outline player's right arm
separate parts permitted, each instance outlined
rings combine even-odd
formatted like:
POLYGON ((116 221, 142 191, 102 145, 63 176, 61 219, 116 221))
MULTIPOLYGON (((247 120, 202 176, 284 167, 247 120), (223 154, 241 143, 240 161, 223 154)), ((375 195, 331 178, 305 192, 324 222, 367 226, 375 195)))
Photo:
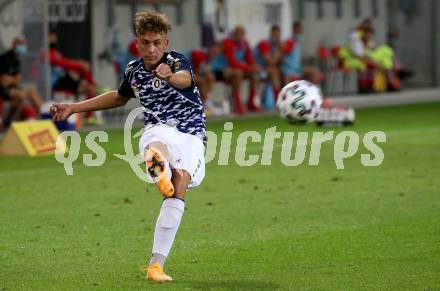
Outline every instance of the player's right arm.
POLYGON ((54 121, 60 121, 65 120, 74 113, 78 113, 82 112, 102 110, 122 106, 126 104, 130 98, 119 95, 118 91, 111 91, 100 95, 94 98, 90 99, 80 102, 71 104, 59 103, 53 104, 50 109, 50 111, 53 117, 54 121))
POLYGON ((108 92, 100 95, 94 98, 86 100, 81 102, 70 104, 61 103, 52 105, 50 111, 53 117, 54 121, 59 121, 66 120, 71 114, 76 113, 108 109, 125 105, 131 98, 135 98, 135 95, 131 85, 130 77, 133 66, 132 67, 133 62, 130 62, 127 66, 123 79, 120 85, 118 90, 108 92))

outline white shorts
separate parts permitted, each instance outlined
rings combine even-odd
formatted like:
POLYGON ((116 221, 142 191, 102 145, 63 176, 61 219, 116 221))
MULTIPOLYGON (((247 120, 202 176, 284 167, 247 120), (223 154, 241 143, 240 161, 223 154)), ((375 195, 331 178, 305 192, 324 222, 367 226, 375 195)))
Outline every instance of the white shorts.
MULTIPOLYGON (((169 164, 171 169, 182 169, 189 173, 191 177, 191 181, 189 188, 197 187, 203 181, 205 174, 205 162, 204 155, 205 147, 201 139, 193 135, 180 132, 176 128, 161 124, 145 128, 143 133, 139 141, 139 149, 142 156, 144 155, 144 149, 153 142, 161 142, 167 146, 170 154, 170 159, 169 164)), ((171 177, 171 172, 167 174, 171 177)), ((150 176, 151 182, 154 181, 150 176)))

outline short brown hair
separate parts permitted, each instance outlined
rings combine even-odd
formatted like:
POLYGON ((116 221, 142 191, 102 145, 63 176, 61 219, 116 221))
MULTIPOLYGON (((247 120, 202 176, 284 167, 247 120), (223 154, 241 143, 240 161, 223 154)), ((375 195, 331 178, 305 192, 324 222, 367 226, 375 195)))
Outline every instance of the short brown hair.
POLYGON ((279 25, 273 25, 271 28, 271 32, 277 31, 281 31, 281 29, 279 25))
POLYGON ((148 11, 140 12, 136 13, 135 21, 136 33, 138 35, 146 33, 144 32, 166 33, 171 30, 171 25, 166 15, 165 14, 161 14, 153 10, 146 10, 148 11))
POLYGON ((302 22, 300 21, 294 21, 293 23, 293 27, 296 28, 300 27, 301 25, 302 27, 302 22))

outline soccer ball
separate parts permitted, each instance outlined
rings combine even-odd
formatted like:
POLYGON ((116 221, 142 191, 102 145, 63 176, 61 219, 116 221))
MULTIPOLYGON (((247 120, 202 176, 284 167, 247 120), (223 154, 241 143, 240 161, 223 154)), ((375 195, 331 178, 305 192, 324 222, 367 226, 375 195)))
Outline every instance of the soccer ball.
POLYGON ((278 96, 277 103, 277 107, 280 113, 281 117, 286 119, 290 122, 295 123, 304 123, 312 121, 316 119, 320 111, 322 102, 322 95, 319 87, 310 82, 303 80, 298 80, 290 83, 283 87, 278 96))

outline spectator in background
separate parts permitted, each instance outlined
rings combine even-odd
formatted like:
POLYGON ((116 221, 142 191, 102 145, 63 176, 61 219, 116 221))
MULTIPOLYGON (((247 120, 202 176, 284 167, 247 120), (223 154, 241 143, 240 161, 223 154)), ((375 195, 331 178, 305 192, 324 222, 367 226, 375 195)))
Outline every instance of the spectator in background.
POLYGON ((34 88, 22 86, 21 61, 22 56, 27 53, 27 41, 25 37, 22 36, 14 38, 12 48, 8 51, 0 56, 0 102, 6 101, 10 101, 11 105, 9 111, 3 120, 2 127, 8 128, 18 110, 22 109, 22 117, 25 119, 31 119, 39 117, 38 111, 42 104, 42 101, 38 93, 34 88), (25 103, 29 100, 29 104, 25 103))
POLYGON ((130 42, 127 48, 122 51, 114 52, 112 55, 112 59, 115 69, 115 71, 118 76, 118 81, 119 83, 123 79, 126 65, 131 61, 136 59, 139 58, 139 51, 137 45, 137 39, 135 36, 130 42))
POLYGON ((224 112, 220 109, 215 107, 212 101, 211 96, 213 88, 216 78, 211 65, 211 61, 217 58, 221 53, 221 45, 217 43, 213 43, 206 49, 195 49, 190 51, 189 55, 195 75, 197 87, 199 88, 202 102, 204 103, 205 109, 205 113, 208 117, 214 115, 220 115, 224 112))
POLYGON ((281 83, 283 78, 281 67, 283 60, 283 45, 281 39, 281 29, 277 24, 271 27, 269 39, 261 41, 257 46, 255 52, 255 59, 258 64, 263 67, 267 74, 269 80, 272 87, 273 93, 276 99, 280 90, 281 83))
POLYGON ((343 66, 349 69, 358 71, 358 81, 359 93, 365 93, 374 92, 374 83, 375 75, 379 69, 384 71, 388 90, 394 91, 400 89, 400 81, 396 72, 401 69, 396 63, 393 49, 386 45, 376 46, 373 38, 374 36, 374 30, 370 19, 364 19, 349 35, 349 41, 348 45, 341 49, 339 55, 343 61, 343 66))
MULTIPOLYGON (((62 69, 62 73, 57 76, 52 88, 54 92, 63 92, 73 96, 85 95, 87 99, 92 98, 97 95, 97 85, 92 74, 89 62, 82 60, 77 60, 66 58, 58 49, 58 35, 52 31, 49 36, 49 46, 50 44, 49 55, 50 63, 52 67, 52 77, 54 77, 53 72, 62 69)), ((87 123, 92 124, 101 124, 103 119, 94 116, 99 113, 87 112, 86 115, 87 123)))
MULTIPOLYGON (((305 80, 310 82, 320 87, 323 80, 322 74, 316 68, 308 66, 303 69, 303 73, 301 77, 302 80, 305 80)), ((323 100, 322 107, 325 108, 329 108, 333 106, 333 104, 328 97, 328 96, 323 95, 323 100)))
POLYGON ((139 50, 137 44, 137 39, 135 36, 129 44, 128 49, 128 54, 130 59, 129 61, 133 60, 140 57, 139 50))
POLYGON ((82 60, 75 60, 64 57, 62 53, 59 51, 58 44, 58 37, 56 33, 52 32, 49 35, 49 46, 50 44, 49 55, 50 63, 52 67, 59 67, 63 69, 67 73, 73 72, 79 75, 83 79, 87 81, 91 85, 96 85, 95 81, 92 74, 91 69, 89 62, 82 60))
POLYGON ((371 19, 364 19, 358 26, 349 33, 349 43, 339 51, 339 56, 342 60, 343 67, 352 70, 358 71, 358 87, 359 93, 367 93, 373 91, 373 80, 374 76, 373 63, 368 58, 368 52, 373 46, 372 40, 373 30, 371 19))
POLYGON ((245 79, 249 80, 250 84, 249 96, 247 105, 248 109, 257 112, 261 112, 262 110, 256 103, 258 84, 259 86, 258 73, 262 70, 255 62, 250 46, 245 37, 245 29, 241 26, 237 26, 234 30, 231 38, 228 38, 223 41, 223 46, 224 54, 220 56, 212 62, 218 79, 222 79, 231 83, 234 108, 236 114, 241 115, 247 111, 245 106, 242 104, 240 90, 242 80, 245 79))
MULTIPOLYGON (((219 43, 221 44, 217 44, 218 53, 209 60, 209 66, 214 76, 216 81, 223 81, 231 85, 232 96, 237 96, 237 91, 239 97, 240 86, 242 78, 242 73, 241 69, 229 67, 228 62, 224 53, 223 43, 219 43)), ((244 113, 245 111, 243 107, 240 102, 238 106, 234 103, 234 112, 239 115, 244 113)))
POLYGON ((283 50, 284 52, 282 67, 282 71, 284 76, 284 85, 292 81, 297 80, 301 77, 302 73, 301 50, 301 43, 303 39, 303 27, 301 21, 295 21, 292 26, 292 36, 284 42, 283 50))

